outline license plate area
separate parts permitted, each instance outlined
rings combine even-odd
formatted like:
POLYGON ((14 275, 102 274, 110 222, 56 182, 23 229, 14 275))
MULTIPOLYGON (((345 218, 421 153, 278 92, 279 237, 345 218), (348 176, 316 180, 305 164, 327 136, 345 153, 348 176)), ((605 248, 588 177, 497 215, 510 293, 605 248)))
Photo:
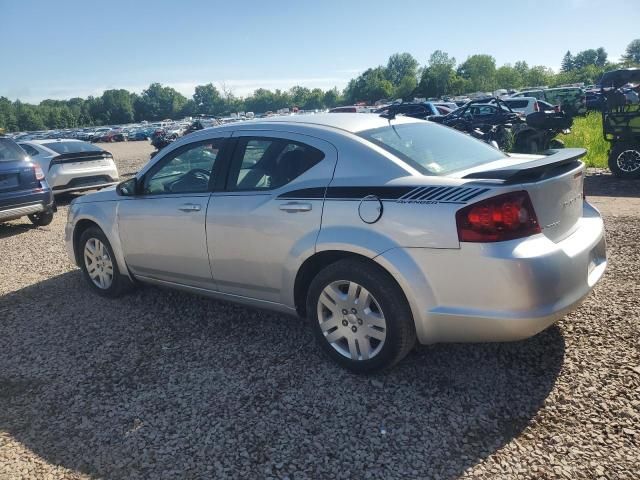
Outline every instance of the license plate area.
POLYGON ((0 174, 0 190, 5 190, 14 188, 18 187, 19 183, 19 175, 15 173, 9 174, 0 174))

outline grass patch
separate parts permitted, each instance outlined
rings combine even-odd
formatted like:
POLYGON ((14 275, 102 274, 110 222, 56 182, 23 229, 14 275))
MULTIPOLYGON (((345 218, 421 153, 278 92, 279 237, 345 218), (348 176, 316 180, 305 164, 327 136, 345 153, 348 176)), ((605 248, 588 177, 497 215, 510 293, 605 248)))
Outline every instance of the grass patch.
POLYGON ((557 137, 564 142, 566 147, 578 147, 587 149, 587 155, 582 159, 588 167, 594 167, 607 168, 608 152, 610 148, 610 144, 604 140, 602 132, 602 120, 600 112, 589 112, 585 117, 575 117, 570 134, 557 137))

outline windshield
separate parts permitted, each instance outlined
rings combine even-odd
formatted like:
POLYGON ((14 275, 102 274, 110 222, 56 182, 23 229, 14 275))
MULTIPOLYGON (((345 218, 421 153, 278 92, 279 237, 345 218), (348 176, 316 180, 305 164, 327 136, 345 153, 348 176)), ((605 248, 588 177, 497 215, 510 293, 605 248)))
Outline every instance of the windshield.
POLYGON ((429 122, 421 122, 408 124, 392 125, 360 132, 359 136, 377 145, 401 159, 425 175, 444 175, 501 159, 506 158, 505 154, 485 143, 453 129, 429 122))
POLYGON ((69 153, 92 152, 100 152, 103 150, 98 147, 89 143, 79 141, 75 142, 65 141, 55 142, 44 143, 43 145, 59 154, 69 153))
POLYGON ((27 153, 12 140, 8 138, 0 138, 0 162, 8 161, 27 160, 27 153))

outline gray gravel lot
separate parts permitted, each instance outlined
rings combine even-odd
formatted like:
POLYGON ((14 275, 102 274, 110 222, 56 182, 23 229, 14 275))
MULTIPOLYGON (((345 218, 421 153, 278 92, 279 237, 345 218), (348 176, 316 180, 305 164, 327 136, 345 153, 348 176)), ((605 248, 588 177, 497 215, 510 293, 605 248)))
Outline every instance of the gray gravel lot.
MULTIPOLYGON (((52 225, 33 229, 26 219, 0 226, 0 478, 288 478, 554 478, 635 479, 640 475, 640 448, 640 229, 639 186, 600 174, 588 178, 587 192, 605 213, 610 261, 606 277, 582 306, 553 327, 526 341, 506 344, 462 344, 419 347, 391 372, 375 376, 356 376, 339 369, 321 355, 304 323, 297 319, 152 287, 143 288, 121 300, 109 301, 91 293, 64 252, 63 231, 67 208, 63 202, 52 225)), ((140 142, 111 145, 122 173, 134 172, 148 159, 149 145, 140 142)))

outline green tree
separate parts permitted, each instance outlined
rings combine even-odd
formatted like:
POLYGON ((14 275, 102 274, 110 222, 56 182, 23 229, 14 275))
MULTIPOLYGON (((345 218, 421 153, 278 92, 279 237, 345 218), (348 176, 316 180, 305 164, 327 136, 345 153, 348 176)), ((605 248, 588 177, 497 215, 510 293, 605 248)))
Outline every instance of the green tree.
POLYGON ((417 89, 418 93, 427 97, 438 97, 451 92, 453 83, 456 79, 456 74, 455 70, 456 62, 455 58, 449 56, 447 53, 440 50, 436 50, 430 56, 427 67, 423 69, 421 77, 417 89))
POLYGON ((631 66, 634 65, 640 65, 640 39, 636 39, 631 41, 626 48, 625 53, 621 59, 625 65, 631 66))
POLYGON ((470 81, 470 85, 473 90, 486 92, 494 90, 495 86, 496 64, 494 57, 483 54, 477 54, 469 57, 458 69, 458 74, 462 77, 470 81))
POLYGON ((386 77, 396 89, 403 81, 407 83, 406 77, 412 77, 417 80, 417 72, 419 64, 418 61, 409 53, 406 52, 402 53, 395 53, 389 57, 386 68, 386 77))
POLYGON ((580 52, 575 55, 574 62, 574 68, 579 69, 586 67, 588 65, 596 65, 598 58, 598 52, 594 49, 588 49, 580 52))
MULTIPOLYGON (((211 115, 220 114, 225 108, 225 101, 216 87, 211 83, 208 84, 196 86, 194 91, 193 100, 195 109, 195 113, 211 115)), ((190 103, 188 108, 193 108, 190 103)))
POLYGON ((595 65, 598 67, 603 67, 606 65, 607 61, 608 54, 607 53, 603 47, 600 47, 596 49, 596 54, 595 65))
POLYGON ((496 70, 496 84, 498 88, 502 88, 511 89, 518 88, 522 87, 524 82, 522 77, 519 71, 509 64, 505 64, 496 70))
POLYGON ((107 123, 114 124, 130 123, 134 121, 134 111, 132 94, 128 91, 124 89, 114 89, 104 91, 102 95, 102 108, 107 119, 107 123))
POLYGON ((338 89, 334 87, 333 89, 327 90, 324 94, 323 103, 325 108, 332 108, 338 105, 342 102, 342 97, 338 89))
POLYGON ((306 102, 302 107, 307 110, 321 109, 325 107, 324 100, 325 93, 319 88, 315 88, 310 91, 306 102))
POLYGON ((574 69, 574 59, 570 51, 567 51, 562 60, 561 65, 561 71, 564 72, 569 72, 574 69))
POLYGON ((174 117, 180 112, 187 100, 184 96, 171 87, 164 87, 158 83, 152 83, 149 88, 143 91, 141 96, 137 100, 135 104, 136 110, 136 115, 138 120, 148 120, 155 121, 174 117))
POLYGON ((344 93, 345 100, 350 103, 365 102, 371 103, 381 99, 389 99, 394 91, 393 84, 386 78, 386 69, 380 66, 375 68, 369 68, 358 77, 350 81, 347 86, 344 93))

